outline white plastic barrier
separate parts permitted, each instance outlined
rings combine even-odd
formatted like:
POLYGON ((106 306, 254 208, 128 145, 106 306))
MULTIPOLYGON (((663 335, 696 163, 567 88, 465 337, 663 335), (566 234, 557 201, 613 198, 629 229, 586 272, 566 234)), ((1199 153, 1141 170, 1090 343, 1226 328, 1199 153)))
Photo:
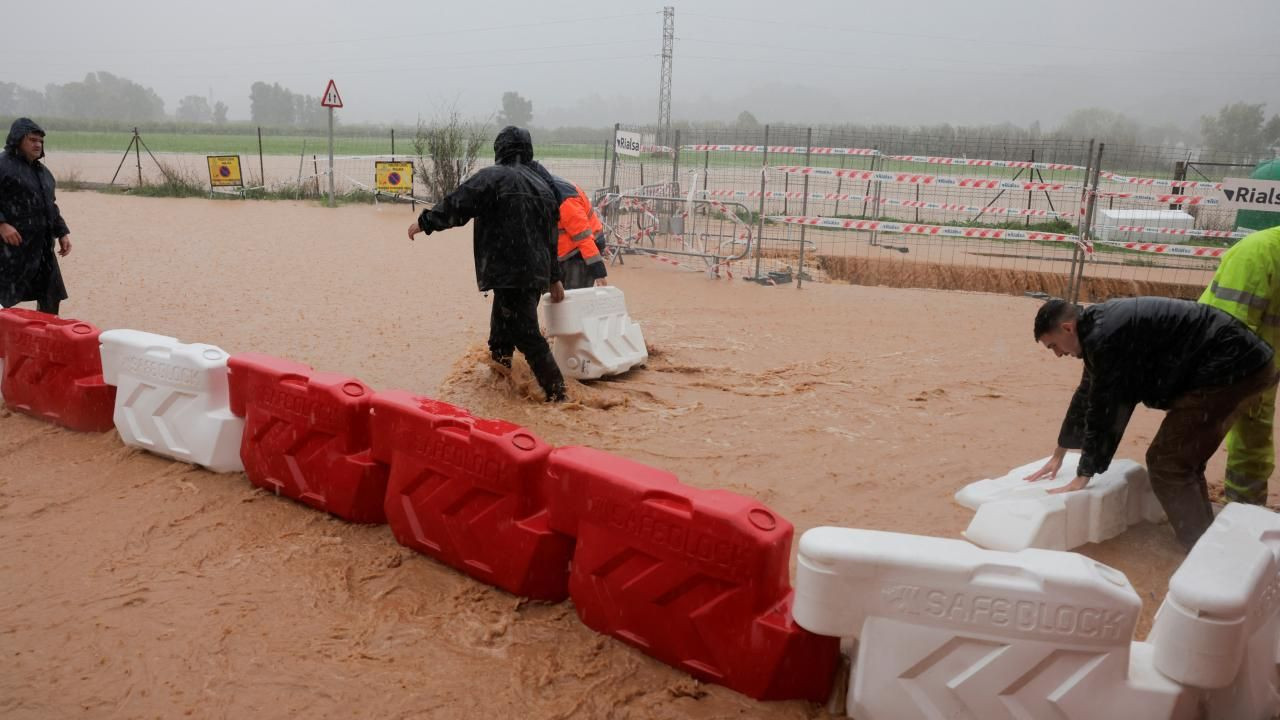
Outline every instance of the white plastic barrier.
POLYGON ((980 549, 964 541, 872 531, 824 527, 808 531, 801 537, 793 613, 798 625, 818 634, 857 638, 857 652, 852 668, 846 712, 860 720, 897 720, 951 718, 994 720, 1124 718, 1128 720, 1181 720, 1195 717, 1195 695, 1154 670, 1149 648, 1130 646, 1141 601, 1122 573, 1077 554, 1033 549, 1012 553, 980 549))
POLYGON ((173 338, 134 330, 109 330, 100 335, 104 380, 117 388, 114 422, 125 444, 205 467, 216 472, 241 471, 240 446, 245 421, 231 414, 228 403, 227 366, 228 354, 216 346, 204 344, 184 344, 173 338))
POLYGON ((1055 479, 1029 483, 1023 479, 1044 465, 1048 458, 1015 469, 1000 478, 980 480, 964 487, 955 496, 958 503, 977 512, 963 536, 983 548, 1010 551, 1032 548, 1070 550, 1089 542, 1101 542, 1121 534, 1130 526, 1142 522, 1159 522, 1166 517, 1150 487, 1146 469, 1132 460, 1114 460, 1106 472, 1095 475, 1083 490, 1049 495, 1048 490, 1068 484, 1075 476, 1080 454, 1068 453, 1055 479))
POLYGON ((618 374, 646 362, 648 358, 647 349, 640 327, 629 318, 622 291, 616 287, 606 286, 569 290, 561 303, 550 303, 546 294, 542 301, 548 334, 553 338, 552 352, 562 372, 567 376, 581 380, 618 374))
POLYGON ((1233 503, 1224 508, 1169 581, 1169 591, 1156 616, 1149 638, 1155 652, 1155 667, 1176 682, 1210 690, 1207 696, 1210 717, 1238 720, 1269 720, 1280 713, 1280 688, 1277 681, 1280 663, 1280 515, 1261 507, 1233 503))

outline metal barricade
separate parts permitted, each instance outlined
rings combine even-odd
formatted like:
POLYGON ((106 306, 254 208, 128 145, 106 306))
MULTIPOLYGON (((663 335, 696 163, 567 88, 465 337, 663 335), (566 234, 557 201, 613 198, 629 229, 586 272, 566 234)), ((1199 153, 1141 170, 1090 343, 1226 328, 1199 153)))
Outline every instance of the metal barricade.
POLYGON ((596 209, 605 227, 607 254, 611 263, 625 263, 624 256, 639 254, 690 270, 703 271, 714 278, 722 273, 732 276, 731 264, 748 257, 754 242, 754 230, 749 222, 752 214, 748 207, 739 202, 679 195, 672 193, 661 194, 646 192, 650 187, 620 192, 598 192, 595 198, 596 209))

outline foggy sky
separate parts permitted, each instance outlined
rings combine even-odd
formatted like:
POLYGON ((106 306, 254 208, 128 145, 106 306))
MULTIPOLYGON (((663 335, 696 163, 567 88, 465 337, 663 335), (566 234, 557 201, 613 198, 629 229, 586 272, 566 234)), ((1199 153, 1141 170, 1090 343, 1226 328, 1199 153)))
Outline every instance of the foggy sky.
MULTIPOLYGON (((762 122, 952 124, 1040 121, 1048 131, 1071 109, 1098 105, 1152 123, 1171 121, 1188 126, 1228 101, 1266 102, 1268 116, 1280 111, 1280 0, 1073 0, 868 2, 861 0, 668 2, 676 7, 673 73, 673 120, 731 120, 747 109, 762 122)), ((231 120, 249 119, 249 87, 254 81, 277 82, 296 92, 319 96, 332 76, 347 106, 337 112, 344 122, 412 123, 454 103, 468 116, 497 113, 503 91, 513 90, 533 101, 535 127, 656 121, 663 3, 479 1, 392 3, 272 0, 152 1, 46 0, 10 14, 0 56, 0 79, 30 87, 81 80, 88 71, 108 71, 155 89, 172 115, 181 97, 192 94, 227 103, 231 120)))

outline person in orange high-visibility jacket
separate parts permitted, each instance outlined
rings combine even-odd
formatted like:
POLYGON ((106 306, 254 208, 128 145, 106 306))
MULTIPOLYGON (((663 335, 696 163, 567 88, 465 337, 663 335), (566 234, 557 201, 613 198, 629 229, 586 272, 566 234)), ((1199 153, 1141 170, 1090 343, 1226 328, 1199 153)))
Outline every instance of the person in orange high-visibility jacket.
POLYGON ((607 285, 607 270, 602 252, 604 241, 603 225, 591 205, 589 198, 581 188, 566 179, 552 174, 535 161, 538 167, 560 202, 559 214, 558 258, 562 271, 565 290, 607 285))

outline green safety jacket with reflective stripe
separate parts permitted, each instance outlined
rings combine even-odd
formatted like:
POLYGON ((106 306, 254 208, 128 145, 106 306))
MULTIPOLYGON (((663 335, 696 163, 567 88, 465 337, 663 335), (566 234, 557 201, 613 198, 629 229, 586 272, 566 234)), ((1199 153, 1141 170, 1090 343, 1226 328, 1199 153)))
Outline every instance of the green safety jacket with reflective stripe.
POLYGON ((1274 347, 1280 335, 1280 226, 1253 233, 1242 239, 1225 254, 1210 284, 1199 298, 1200 302, 1222 309, 1246 324, 1274 347))

